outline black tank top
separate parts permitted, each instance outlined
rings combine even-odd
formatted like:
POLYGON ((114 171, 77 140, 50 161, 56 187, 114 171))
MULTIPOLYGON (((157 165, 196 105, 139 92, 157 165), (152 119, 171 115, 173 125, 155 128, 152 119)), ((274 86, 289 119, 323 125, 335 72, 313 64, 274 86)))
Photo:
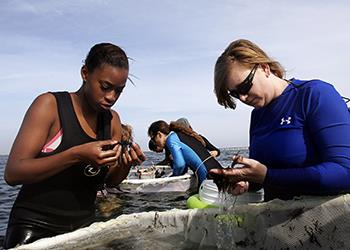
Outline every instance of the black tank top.
MULTIPOLYGON (((96 169, 84 163, 78 163, 49 178, 39 182, 31 184, 24 184, 21 188, 13 207, 13 213, 17 208, 20 211, 27 210, 39 212, 41 222, 45 219, 43 215, 47 213, 47 218, 50 223, 55 223, 54 214, 58 218, 67 216, 72 220, 76 219, 81 221, 85 218, 91 218, 95 213, 95 208, 94 204, 98 185, 103 182, 108 170, 106 167, 101 167, 99 172, 95 171, 96 169)), ((97 140, 88 136, 81 127, 74 110, 71 98, 69 92, 56 92, 52 94, 56 97, 61 127, 63 131, 62 139, 60 144, 54 151, 47 153, 40 153, 37 157, 46 157, 66 150, 74 146, 97 140)), ((98 118, 97 135, 97 139, 109 139, 111 132, 110 125, 112 116, 110 112, 99 114, 98 118)), ((17 222, 20 218, 22 213, 15 215, 17 222)), ((71 220, 68 224, 72 225, 71 220)))

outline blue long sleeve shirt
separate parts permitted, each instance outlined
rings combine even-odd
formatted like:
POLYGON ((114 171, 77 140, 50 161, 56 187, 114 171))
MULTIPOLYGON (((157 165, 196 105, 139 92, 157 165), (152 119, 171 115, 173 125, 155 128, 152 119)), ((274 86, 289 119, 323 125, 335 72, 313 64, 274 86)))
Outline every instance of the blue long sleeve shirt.
POLYGON ((187 171, 187 166, 189 166, 192 170, 197 175, 199 184, 200 185, 204 179, 206 179, 207 174, 207 170, 203 162, 193 149, 186 144, 180 141, 178 135, 174 132, 170 132, 166 140, 166 146, 169 150, 173 158, 173 175, 176 176, 183 174, 187 171))
POLYGON ((292 78, 291 82, 280 96, 265 107, 252 110, 250 133, 250 158, 255 159, 266 165, 268 169, 264 184, 266 200, 276 198, 289 199, 297 195, 309 194, 316 195, 324 195, 335 194, 350 191, 350 114, 345 103, 333 86, 320 80, 304 81, 292 78))

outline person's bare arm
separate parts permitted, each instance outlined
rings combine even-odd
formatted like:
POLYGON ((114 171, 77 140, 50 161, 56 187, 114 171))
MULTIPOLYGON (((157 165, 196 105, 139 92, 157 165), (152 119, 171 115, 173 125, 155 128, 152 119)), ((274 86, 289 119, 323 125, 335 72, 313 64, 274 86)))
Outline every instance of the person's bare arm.
POLYGON ((97 165, 101 165, 116 161, 117 157, 113 150, 107 151, 102 151, 101 148, 104 144, 113 143, 110 141, 96 142, 80 145, 48 157, 36 158, 47 141, 50 130, 58 118, 56 100, 52 94, 46 93, 36 98, 27 111, 19 131, 12 147, 7 163, 4 176, 6 181, 9 185, 14 185, 38 182, 54 175, 69 167, 75 163, 82 161, 91 163, 97 165))

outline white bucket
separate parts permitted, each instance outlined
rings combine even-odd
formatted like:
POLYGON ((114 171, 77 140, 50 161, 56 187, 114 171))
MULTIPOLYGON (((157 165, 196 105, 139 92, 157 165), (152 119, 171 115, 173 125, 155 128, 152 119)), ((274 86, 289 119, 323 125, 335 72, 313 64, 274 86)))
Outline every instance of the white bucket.
POLYGON ((211 180, 210 180, 207 179, 202 182, 200 187, 199 190, 199 199, 204 202, 208 204, 212 204, 219 205, 219 192, 217 187, 215 183, 211 180))
MULTIPOLYGON (((218 205, 222 205, 219 198, 219 192, 217 187, 213 180, 208 180, 208 179, 203 181, 199 189, 199 199, 204 202, 208 204, 218 205)), ((236 204, 242 204, 255 203, 262 202, 264 199, 264 193, 263 189, 261 189, 255 192, 247 192, 241 195, 236 196, 236 198, 234 202, 236 204)))

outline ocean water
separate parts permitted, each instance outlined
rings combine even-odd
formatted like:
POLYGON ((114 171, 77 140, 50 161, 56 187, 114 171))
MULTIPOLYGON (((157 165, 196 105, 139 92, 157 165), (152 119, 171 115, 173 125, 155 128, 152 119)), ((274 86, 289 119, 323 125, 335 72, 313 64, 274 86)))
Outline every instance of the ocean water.
MULTIPOLYGON (((174 208, 186 209, 186 200, 192 194, 188 193, 172 193, 145 194, 109 194, 104 197, 97 197, 96 204, 97 221, 105 221, 109 219, 114 218, 122 214, 127 214, 150 211, 163 211, 174 208)), ((0 155, 0 235, 0 249, 2 249, 2 243, 6 231, 8 216, 14 201, 21 186, 10 187, 12 186, 7 185, 3 178, 5 165, 7 160, 7 155, 0 155)), ((247 156, 248 152, 246 148, 239 148, 238 147, 221 149, 221 155, 216 159, 225 167, 231 165, 233 155, 238 154, 245 156, 247 156)), ((164 153, 145 152, 147 159, 143 164, 145 166, 153 165, 164 158, 164 153)))

